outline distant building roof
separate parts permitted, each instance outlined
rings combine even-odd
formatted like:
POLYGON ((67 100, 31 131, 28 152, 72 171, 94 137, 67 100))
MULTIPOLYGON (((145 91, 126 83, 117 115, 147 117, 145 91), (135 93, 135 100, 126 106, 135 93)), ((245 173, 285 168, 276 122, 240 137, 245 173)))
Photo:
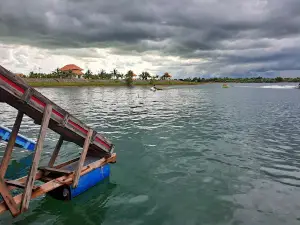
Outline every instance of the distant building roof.
POLYGON ((169 78, 173 76, 167 72, 163 75, 166 77, 170 77, 169 78))
POLYGON ((84 74, 82 72, 83 69, 79 67, 74 64, 69 64, 67 65, 66 65, 59 70, 64 71, 69 71, 71 70, 73 74, 80 75, 84 74))
POLYGON ((21 73, 16 73, 15 75, 19 76, 20 77, 25 77, 25 75, 21 73))
POLYGON ((66 65, 59 70, 63 71, 76 70, 81 70, 79 71, 83 70, 83 69, 79 67, 74 64, 69 64, 67 65, 66 65))

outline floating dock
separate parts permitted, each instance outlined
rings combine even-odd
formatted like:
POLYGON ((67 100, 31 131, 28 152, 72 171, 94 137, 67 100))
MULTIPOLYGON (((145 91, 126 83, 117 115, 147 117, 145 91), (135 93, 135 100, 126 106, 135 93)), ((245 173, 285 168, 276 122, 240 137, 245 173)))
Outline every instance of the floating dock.
MULTIPOLYGON (((16 138, 15 145, 17 147, 25 149, 30 151, 34 151, 36 142, 35 141, 28 138, 20 134, 18 134, 16 138)), ((8 128, 1 125, 0 126, 0 140, 2 140, 8 142, 12 131, 8 128)))
POLYGON ((0 203, 0 214, 9 210, 14 217, 28 210, 30 200, 46 193, 48 193, 52 196, 63 199, 71 199, 89 188, 109 175, 109 167, 108 163, 116 163, 116 155, 114 152, 114 145, 106 138, 95 131, 31 87, 19 77, 4 68, 0 66, 0 101, 8 104, 17 109, 18 113, 3 156, 0 167, 0 192, 4 201, 0 203), (19 130, 24 114, 33 119, 35 123, 41 125, 39 135, 35 146, 32 164, 28 175, 15 180, 9 180, 5 179, 5 174, 11 158, 11 154, 17 138, 19 130), (47 127, 59 134, 60 137, 58 141, 47 166, 38 167, 45 137, 47 132, 47 127), (83 148, 80 157, 68 161, 58 165, 54 165, 62 145, 65 141, 74 143, 83 148), (11 191, 16 188, 23 189, 22 193, 15 196, 12 195, 11 191), (36 180, 43 181, 41 185, 35 185, 36 180))

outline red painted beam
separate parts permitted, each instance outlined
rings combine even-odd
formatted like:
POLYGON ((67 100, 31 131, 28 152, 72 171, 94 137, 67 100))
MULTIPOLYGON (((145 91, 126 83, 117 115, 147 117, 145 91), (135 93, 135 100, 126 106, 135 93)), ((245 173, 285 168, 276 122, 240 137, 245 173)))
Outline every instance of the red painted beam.
MULTIPOLYGON (((0 79, 2 80, 10 86, 22 93, 26 92, 25 91, 24 89, 12 81, 8 79, 2 75, 0 73, 0 79)), ((68 123, 85 134, 87 134, 88 131, 84 128, 79 125, 71 120, 69 120, 68 123)), ((43 102, 39 99, 34 96, 32 96, 31 99, 33 101, 40 105, 43 109, 44 108, 46 107, 46 103, 43 102)), ((100 143, 108 148, 111 146, 102 140, 100 138, 96 137, 95 140, 96 141, 99 143, 100 143)), ((54 109, 51 111, 56 115, 61 118, 63 118, 63 115, 54 109)))

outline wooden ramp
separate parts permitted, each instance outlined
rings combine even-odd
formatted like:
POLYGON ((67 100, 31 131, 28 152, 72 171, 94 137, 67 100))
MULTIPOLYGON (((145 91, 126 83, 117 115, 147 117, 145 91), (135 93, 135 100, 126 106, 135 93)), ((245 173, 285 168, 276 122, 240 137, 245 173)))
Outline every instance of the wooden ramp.
POLYGON ((31 87, 19 77, 0 66, 0 102, 5 102, 18 110, 18 114, 15 121, 0 167, 0 193, 4 200, 0 205, 0 213, 9 210, 14 217, 28 209, 30 200, 64 185, 72 185, 75 189, 81 176, 108 163, 115 163, 117 154, 113 153, 114 147, 112 143, 106 138, 89 127, 31 87), (41 124, 39 136, 36 144, 32 164, 28 176, 20 178, 16 180, 6 180, 5 175, 22 120, 24 114, 32 118, 36 124, 41 124), (61 135, 59 139, 47 166, 38 168, 41 152, 43 148, 43 143, 46 135, 47 127, 61 135), (83 149, 80 157, 61 164, 56 166, 54 164, 64 141, 72 142, 82 147, 83 149), (16 188, 23 189, 23 193, 13 197, 10 191, 16 188), (34 184, 36 180, 45 182, 38 186, 34 184))

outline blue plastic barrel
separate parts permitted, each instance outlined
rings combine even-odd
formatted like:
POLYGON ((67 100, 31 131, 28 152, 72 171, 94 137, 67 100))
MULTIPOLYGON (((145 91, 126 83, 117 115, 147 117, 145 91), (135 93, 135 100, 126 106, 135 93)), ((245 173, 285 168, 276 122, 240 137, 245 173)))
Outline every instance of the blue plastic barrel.
POLYGON ((72 185, 64 186, 58 188, 48 193, 51 196, 57 199, 62 200, 70 200, 75 197, 81 194, 110 176, 110 166, 111 165, 107 164, 103 166, 95 169, 84 175, 80 177, 77 188, 73 188, 72 185))

